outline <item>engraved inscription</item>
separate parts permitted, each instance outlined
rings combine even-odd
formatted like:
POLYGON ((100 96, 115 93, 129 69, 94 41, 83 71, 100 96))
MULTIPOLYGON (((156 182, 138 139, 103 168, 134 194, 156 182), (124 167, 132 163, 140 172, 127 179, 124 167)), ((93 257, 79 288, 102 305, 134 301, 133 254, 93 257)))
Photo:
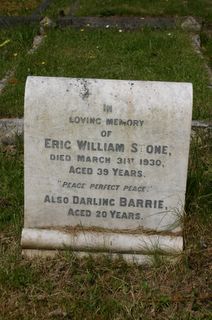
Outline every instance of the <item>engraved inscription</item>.
POLYGON ((134 81, 133 86, 131 81, 98 80, 94 79, 86 80, 86 88, 82 87, 81 79, 49 78, 32 78, 28 79, 28 90, 32 93, 26 96, 25 116, 26 120, 26 177, 25 184, 26 196, 25 205, 28 213, 26 225, 31 227, 72 226, 98 227, 110 229, 133 229, 141 228, 165 230, 175 223, 178 218, 177 213, 182 211, 184 201, 189 143, 189 123, 191 115, 191 101, 190 86, 167 83, 134 81))

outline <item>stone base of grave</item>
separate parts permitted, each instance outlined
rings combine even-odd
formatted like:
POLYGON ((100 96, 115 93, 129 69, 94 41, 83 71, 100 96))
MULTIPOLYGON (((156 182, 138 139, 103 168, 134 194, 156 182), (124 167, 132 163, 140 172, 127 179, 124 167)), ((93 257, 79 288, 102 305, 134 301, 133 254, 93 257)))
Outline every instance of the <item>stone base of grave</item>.
POLYGON ((56 255, 60 250, 71 250, 76 256, 81 257, 92 255, 95 258, 102 255, 106 255, 113 259, 121 257, 128 262, 140 264, 151 264, 154 260, 155 254, 161 254, 161 259, 175 261, 179 256, 183 249, 183 240, 182 236, 172 235, 148 234, 108 232, 82 231, 71 232, 58 230, 23 228, 21 243, 23 255, 30 258, 37 257, 51 257, 56 255))

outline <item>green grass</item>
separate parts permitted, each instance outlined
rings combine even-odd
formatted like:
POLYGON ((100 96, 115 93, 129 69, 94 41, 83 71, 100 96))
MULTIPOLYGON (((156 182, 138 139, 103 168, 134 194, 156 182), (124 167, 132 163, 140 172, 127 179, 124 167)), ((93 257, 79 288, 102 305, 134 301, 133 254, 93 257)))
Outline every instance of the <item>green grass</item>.
MULTIPOLYGON (((46 12, 46 14, 52 17, 56 17, 61 9, 67 14, 68 14, 70 10, 75 14, 80 16, 95 15, 101 16, 122 15, 138 15, 142 16, 173 15, 185 16, 186 15, 192 15, 202 17, 209 21, 212 19, 212 6, 210 0, 152 0, 148 1, 144 0, 75 0, 54 0, 46 12)), ((37 7, 41 2, 41 0, 1 0, 0 11, 0 15, 27 15, 37 8, 37 7)))
POLYGON ((75 0, 53 0, 50 4, 45 13, 45 15, 46 15, 52 18, 56 19, 61 11, 62 11, 66 14, 65 15, 73 14, 77 13, 75 12, 78 7, 78 2, 75 0))
POLYGON ((184 238, 186 250, 175 265, 162 261, 157 254, 153 255, 153 267, 127 265, 121 258, 113 262, 104 256, 94 260, 92 257, 79 259, 70 251, 66 251, 51 259, 45 260, 36 259, 32 261, 21 257, 20 237, 23 224, 23 142, 21 138, 17 138, 15 146, 5 146, 0 149, 0 268, 0 320, 74 319, 105 320, 109 319, 182 320, 211 320, 210 296, 211 260, 211 247, 212 243, 211 230, 212 217, 211 212, 211 185, 212 179, 210 150, 211 146, 211 137, 200 130, 192 141, 190 155, 186 201, 186 215, 183 221, 184 238))
POLYGON ((188 179, 187 184, 186 205, 185 210, 189 215, 198 214, 200 215, 202 219, 212 216, 212 194, 211 190, 212 184, 212 143, 211 145, 212 137, 212 132, 202 131, 202 129, 196 130, 196 134, 192 136, 191 142, 189 162, 188 179))
POLYGON ((211 69, 212 69, 212 32, 208 33, 205 31, 200 34, 200 36, 202 49, 203 53, 205 56, 211 69))
POLYGON ((32 45, 33 38, 36 33, 36 28, 30 27, 19 27, 15 30, 11 28, 7 29, 0 29, 0 62, 1 60, 0 67, 0 80, 4 77, 8 71, 13 70, 20 62, 24 58, 27 51, 32 45))
POLYGON ((195 319, 210 320, 209 300, 207 301, 209 286, 205 277, 209 276, 206 270, 202 275, 197 271, 190 270, 185 266, 169 267, 169 270, 160 268, 153 270, 148 270, 134 266, 128 267, 121 259, 115 262, 103 258, 96 261, 91 258, 80 260, 68 253, 52 260, 32 262, 18 258, 17 256, 8 256, 2 262, 0 269, 0 280, 1 306, 0 315, 1 319, 71 319, 75 320, 82 319, 95 320, 124 319, 128 320, 135 319, 143 319, 147 320, 154 319, 186 320, 195 319))
MULTIPOLYGON (((164 264, 156 254, 153 268, 127 265, 121 258, 115 261, 103 257, 95 260, 91 258, 77 259, 69 250, 52 259, 31 261, 21 257, 20 238, 23 221, 23 166, 23 142, 18 138, 15 146, 0 147, 0 308, 0 320, 74 319, 101 320, 113 319, 142 320, 211 320, 210 295, 211 261, 211 224, 212 220, 211 209, 212 158, 211 153, 211 136, 200 132, 193 139, 191 144, 186 198, 186 214, 183 227, 186 250, 176 265, 164 264)), ((49 31, 44 43, 34 55, 26 55, 35 31, 23 29, 14 34, 9 31, 1 31, 1 43, 8 39, 12 40, 0 49, 1 58, 0 69, 1 77, 12 68, 16 68, 16 74, 0 97, 0 116, 23 116, 24 85, 27 75, 36 75, 147 80, 182 81, 192 82, 194 86, 194 118, 210 118, 211 93, 207 88, 207 77, 201 60, 193 51, 186 34, 176 30, 160 32, 146 30, 132 33, 106 30, 80 31, 70 29, 49 31), (18 53, 15 60, 13 54, 18 53)), ((210 42, 205 38, 204 47, 210 56, 210 42)), ((65 0, 61 0, 60 5, 65 5, 65 0)))
POLYGON ((18 150, 8 147, 7 152, 5 149, 4 153, 1 149, 0 158, 0 170, 1 174, 0 191, 0 233, 5 227, 9 228, 11 224, 12 225, 16 225, 18 230, 20 227, 23 210, 23 144, 17 140, 18 146, 18 150))
POLYGON ((0 147, 0 170, 1 174, 0 193, 0 319, 4 320, 35 319, 76 319, 105 320, 109 319, 182 320, 211 320, 210 296, 211 260, 211 247, 212 243, 211 228, 212 217, 210 208, 211 202, 210 192, 211 174, 211 159, 210 149, 211 137, 201 133, 196 135, 192 142, 190 156, 186 204, 187 214, 184 219, 184 233, 186 249, 181 258, 175 265, 164 263, 156 257, 153 267, 127 265, 121 258, 115 261, 102 257, 96 259, 90 258, 78 259, 71 251, 66 251, 51 259, 45 260, 36 259, 32 261, 21 257, 20 238, 23 220, 23 142, 18 138, 15 146, 0 147))
POLYGON ((26 56, 21 59, 16 71, 15 81, 7 86, 0 98, 0 116, 23 116, 23 110, 24 87, 27 75, 48 76, 105 78, 118 79, 145 80, 188 82, 192 82, 194 87, 194 107, 193 118, 199 119, 209 117, 209 109, 211 102, 211 91, 207 88, 208 80, 207 75, 203 67, 203 62, 193 50, 187 35, 179 31, 152 31, 120 32, 116 30, 111 31, 107 30, 88 30, 59 29, 49 31, 44 43, 35 54, 26 56))
POLYGON ((210 319, 210 288, 208 279, 210 279, 210 252, 191 245, 199 242, 200 237, 204 236, 204 241, 209 245, 206 236, 210 234, 209 220, 202 223, 199 216, 193 212, 192 219, 187 220, 188 235, 192 232, 193 236, 187 246, 191 248, 176 265, 162 264, 149 268, 143 266, 127 265, 121 258, 115 261, 103 257, 96 260, 90 257, 79 260, 70 252, 60 253, 57 257, 47 260, 38 260, 31 261, 21 257, 20 238, 20 233, 23 222, 23 147, 19 140, 16 148, 2 148, 0 155, 1 172, 0 205, 1 218, 0 223, 0 294, 1 298, 0 319, 4 320, 35 319, 85 319, 96 320, 119 319, 156 319, 161 320, 166 319, 171 320, 210 319))
POLYGON ((47 13, 53 16, 55 16, 61 8, 66 10, 70 5, 77 7, 76 14, 80 16, 97 15, 100 16, 123 15, 128 15, 153 16, 176 15, 183 16, 190 15, 202 17, 209 21, 212 19, 212 6, 210 0, 190 0, 186 1, 182 0, 148 0, 150 1, 142 0, 79 0, 81 1, 73 0, 59 0, 59 5, 57 0, 55 0, 47 13))
POLYGON ((15 15, 27 15, 29 14, 38 7, 42 0, 1 0, 0 7, 0 15, 5 15, 10 16, 15 15))

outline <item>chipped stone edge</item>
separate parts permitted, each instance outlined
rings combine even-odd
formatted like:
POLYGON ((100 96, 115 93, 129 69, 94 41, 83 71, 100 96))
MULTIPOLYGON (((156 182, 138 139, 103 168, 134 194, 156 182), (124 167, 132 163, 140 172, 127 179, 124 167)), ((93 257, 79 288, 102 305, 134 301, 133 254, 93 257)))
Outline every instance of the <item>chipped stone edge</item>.
POLYGON ((24 128, 24 120, 23 118, 19 119, 20 118, 16 118, 14 119, 0 119, 0 146, 1 144, 6 145, 10 145, 15 143, 16 141, 17 136, 23 136, 24 128))

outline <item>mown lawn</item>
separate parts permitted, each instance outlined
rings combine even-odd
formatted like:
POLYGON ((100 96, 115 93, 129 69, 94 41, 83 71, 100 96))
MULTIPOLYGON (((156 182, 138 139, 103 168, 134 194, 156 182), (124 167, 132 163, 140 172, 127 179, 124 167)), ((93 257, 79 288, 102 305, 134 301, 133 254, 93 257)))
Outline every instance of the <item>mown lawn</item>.
POLYGON ((212 21, 212 5, 210 0, 160 0, 106 0, 54 0, 47 11, 47 13, 55 17, 62 8, 67 14, 69 10, 74 11, 74 14, 80 16, 97 16, 125 15, 140 16, 166 16, 164 15, 173 16, 177 15, 180 16, 185 16, 189 15, 202 17, 207 21, 212 21))
POLYGON ((125 32, 122 30, 92 30, 86 29, 76 30, 69 28, 61 30, 59 29, 49 31, 43 44, 35 54, 31 55, 23 55, 19 61, 12 83, 9 83, 0 97, 0 117, 23 116, 24 87, 27 75, 76 77, 120 79, 141 80, 156 80, 161 81, 192 82, 194 89, 194 101, 193 118, 199 119, 209 117, 209 108, 211 104, 212 93, 208 88, 208 78, 201 59, 194 51, 187 34, 177 30, 173 31, 153 31, 147 30, 131 32, 125 32))
POLYGON ((212 69, 212 32, 208 33, 206 32, 202 32, 200 36, 201 37, 202 51, 205 56, 207 62, 211 69, 212 69))
MULTIPOLYGON (((201 17, 210 22, 212 18, 212 6, 210 0, 152 0, 147 1, 145 0, 75 0, 53 0, 46 12, 46 14, 56 17, 60 10, 64 10, 67 15, 70 11, 79 16, 95 15, 102 16, 120 15, 147 16, 162 16, 166 15, 170 16, 173 15, 184 16, 191 15, 201 17)), ((40 3, 41 5, 42 0, 1 0, 0 7, 0 15, 27 15, 37 8, 40 3)))
POLYGON ((0 79, 5 78, 6 73, 11 70, 15 70, 16 67, 22 59, 24 59, 25 55, 32 45, 33 39, 37 31, 37 27, 19 27, 14 30, 13 28, 0 29, 0 79))

